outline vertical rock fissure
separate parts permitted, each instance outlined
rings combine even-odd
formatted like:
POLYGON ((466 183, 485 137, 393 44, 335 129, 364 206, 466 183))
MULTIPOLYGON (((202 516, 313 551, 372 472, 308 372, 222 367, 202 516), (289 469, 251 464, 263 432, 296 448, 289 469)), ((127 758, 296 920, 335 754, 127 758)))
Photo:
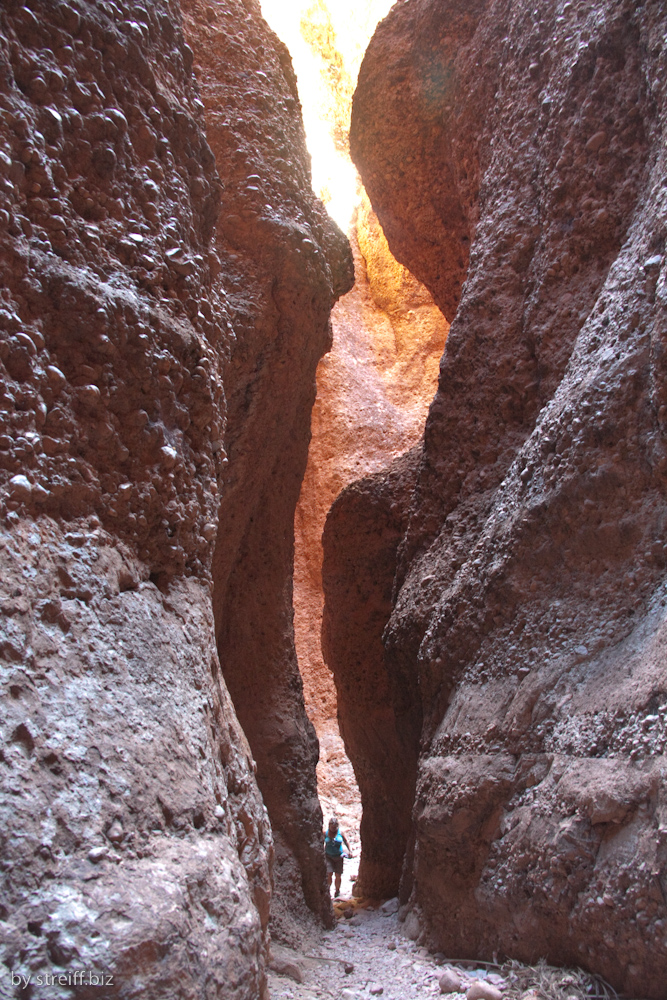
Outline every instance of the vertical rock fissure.
MULTIPOLYGON (((317 393, 311 421, 312 434, 307 465, 295 517, 295 639, 307 710, 319 737, 318 783, 320 800, 327 813, 336 813, 356 849, 360 822, 363 836, 368 820, 361 820, 361 806, 372 792, 360 769, 358 752, 347 753, 354 747, 354 727, 339 725, 341 699, 349 703, 351 692, 344 690, 342 676, 333 669, 336 644, 327 633, 322 649, 323 582, 321 537, 327 512, 338 493, 359 476, 379 471, 418 442, 436 385, 438 364, 449 327, 426 289, 391 255, 382 231, 350 161, 348 137, 351 100, 358 66, 375 23, 392 5, 385 0, 362 3, 331 4, 325 1, 284 4, 263 0, 263 11, 290 47, 295 62, 317 190, 348 234, 355 258, 356 286, 332 310, 332 346, 317 369, 317 393)), ((379 796, 386 798, 385 821, 392 812, 401 816, 394 854, 399 856, 407 827, 404 802, 410 800, 402 765, 390 764, 379 796)), ((373 863, 376 876, 370 877, 371 861, 362 859, 357 891, 385 895, 396 891, 396 857, 388 868, 393 873, 380 884, 381 864, 373 863)), ((414 757, 398 741, 393 756, 414 773, 414 757)), ((398 513, 388 530, 396 550, 398 513)), ((371 725, 382 727, 386 723, 380 710, 371 725)), ((377 693, 389 712, 386 694, 377 693)))
MULTIPOLYGON (((322 634, 324 659, 335 676, 341 733, 355 768, 363 806, 358 892, 371 898, 389 898, 399 894, 404 858, 409 846, 421 723, 421 707, 413 676, 399 677, 388 668, 382 636, 390 618, 399 544, 406 530, 410 496, 414 486, 419 448, 397 459, 389 469, 358 481, 343 490, 328 513, 323 539, 324 552, 323 579, 325 598, 322 634)), ((409 893, 409 871, 402 895, 409 893)))

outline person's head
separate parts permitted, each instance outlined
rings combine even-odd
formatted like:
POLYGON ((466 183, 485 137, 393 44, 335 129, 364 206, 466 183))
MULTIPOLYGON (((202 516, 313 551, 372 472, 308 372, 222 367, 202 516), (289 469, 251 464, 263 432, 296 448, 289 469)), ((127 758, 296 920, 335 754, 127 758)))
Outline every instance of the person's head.
POLYGON ((339 823, 336 817, 331 817, 329 821, 328 828, 328 835, 330 839, 336 836, 339 830, 339 823))

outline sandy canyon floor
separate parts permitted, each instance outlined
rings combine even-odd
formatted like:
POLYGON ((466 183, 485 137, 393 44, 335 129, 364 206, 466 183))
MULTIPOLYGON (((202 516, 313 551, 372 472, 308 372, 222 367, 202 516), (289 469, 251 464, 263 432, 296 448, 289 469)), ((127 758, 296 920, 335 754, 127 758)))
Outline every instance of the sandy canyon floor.
POLYGON ((334 901, 339 921, 333 931, 322 933, 319 940, 305 942, 300 953, 276 945, 269 980, 271 1000, 314 1000, 319 997, 337 1000, 371 1000, 374 996, 387 1000, 411 1000, 444 996, 439 983, 444 975, 450 979, 446 995, 452 1000, 462 1000, 472 986, 475 1000, 573 1000, 617 1000, 616 994, 607 984, 578 970, 555 969, 542 964, 532 968, 514 962, 501 967, 482 962, 477 963, 452 960, 440 953, 432 954, 410 939, 410 917, 404 922, 398 921, 398 900, 373 904, 353 899, 348 892, 355 865, 348 865, 349 872, 343 884, 342 899, 334 901), (449 991, 457 977, 460 984, 460 990, 449 991))
MULTIPOLYGON (((270 973, 270 1000, 310 1000, 314 998, 334 998, 342 1000, 355 1000, 379 994, 387 1000, 405 1000, 416 997, 441 996, 438 981, 443 970, 435 958, 406 938, 396 914, 389 914, 380 909, 358 910, 350 920, 341 919, 334 930, 323 934, 320 942, 300 955, 294 955, 303 974, 303 983, 298 983, 289 977, 270 973), (352 972, 344 971, 352 965, 352 972)), ((279 949, 283 960, 288 954, 287 949, 279 949)))

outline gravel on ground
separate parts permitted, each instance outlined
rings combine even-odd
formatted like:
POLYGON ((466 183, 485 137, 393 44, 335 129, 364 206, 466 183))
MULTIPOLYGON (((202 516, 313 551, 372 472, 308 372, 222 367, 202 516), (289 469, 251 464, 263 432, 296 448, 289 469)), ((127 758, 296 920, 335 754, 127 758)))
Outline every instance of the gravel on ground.
POLYGON ((408 937, 410 921, 399 922, 397 900, 374 904, 352 899, 344 899, 333 904, 338 918, 334 931, 323 932, 319 944, 310 943, 304 953, 273 945, 275 969, 291 967, 293 975, 281 975, 272 969, 269 974, 270 1000, 371 1000, 374 996, 387 1000, 425 1000, 446 995, 451 1000, 491 1000, 501 995, 503 1000, 618 1000, 612 988, 579 970, 554 969, 542 963, 532 968, 513 962, 501 967, 486 963, 448 961, 443 954, 432 954, 408 937))

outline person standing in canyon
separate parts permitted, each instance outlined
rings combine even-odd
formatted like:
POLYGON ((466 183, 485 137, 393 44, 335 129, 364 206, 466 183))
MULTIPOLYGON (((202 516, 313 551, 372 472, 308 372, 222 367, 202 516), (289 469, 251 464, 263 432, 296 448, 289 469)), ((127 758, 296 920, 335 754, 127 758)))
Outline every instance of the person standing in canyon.
POLYGON ((325 835, 325 851, 329 890, 331 888, 332 876, 335 875, 335 898, 340 896, 341 881, 344 863, 344 859, 352 857, 350 846, 345 836, 340 830, 338 821, 336 817, 329 819, 328 829, 325 835))

